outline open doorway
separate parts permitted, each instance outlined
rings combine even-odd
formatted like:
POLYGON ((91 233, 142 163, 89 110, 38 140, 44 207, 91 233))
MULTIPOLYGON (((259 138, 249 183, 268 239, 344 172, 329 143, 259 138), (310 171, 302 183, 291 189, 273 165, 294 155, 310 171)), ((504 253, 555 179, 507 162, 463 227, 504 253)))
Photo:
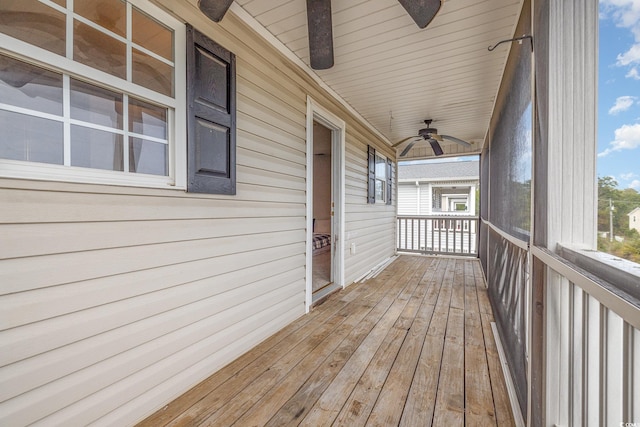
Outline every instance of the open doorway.
POLYGON ((326 294, 325 288, 331 288, 334 281, 332 265, 332 260, 334 255, 332 221, 333 212, 332 205, 333 200, 332 193, 332 145, 331 130, 314 120, 313 125, 313 243, 312 270, 312 290, 315 302, 317 296, 326 294))
POLYGON ((344 148, 345 126, 344 122, 329 112, 320 107, 309 98, 308 103, 307 132, 307 197, 307 310, 315 303, 336 290, 344 287, 344 250, 343 246, 344 214, 344 148))

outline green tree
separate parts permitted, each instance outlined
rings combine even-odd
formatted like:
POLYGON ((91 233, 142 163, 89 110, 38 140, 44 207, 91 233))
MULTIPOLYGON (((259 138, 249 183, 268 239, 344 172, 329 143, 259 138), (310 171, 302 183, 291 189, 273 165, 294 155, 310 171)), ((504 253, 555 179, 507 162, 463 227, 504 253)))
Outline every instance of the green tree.
POLYGON ((610 228, 610 218, 609 214, 611 205, 614 205, 614 234, 619 225, 615 218, 616 216, 615 206, 619 198, 619 190, 617 189, 618 183, 613 177, 605 176, 607 177, 598 177, 598 230, 601 231, 609 232, 610 228))
POLYGON ((603 177, 598 177, 598 192, 599 198, 609 198, 616 190, 617 192, 618 182, 614 178, 609 176, 603 177))
POLYGON ((613 207, 613 223, 614 235, 622 236, 627 234, 629 229, 628 217, 628 213, 637 207, 640 207, 640 193, 631 188, 621 190, 617 188, 618 183, 613 177, 598 177, 598 231, 609 232, 610 220, 609 214, 610 208, 610 203, 613 207))
POLYGON ((628 214, 637 207, 640 207, 640 193, 631 188, 621 190, 617 188, 618 184, 614 178, 610 177, 598 177, 598 230, 608 232, 610 225, 610 204, 614 206, 613 215, 613 226, 614 236, 625 236, 624 242, 611 241, 603 238, 598 238, 598 250, 609 253, 636 262, 640 262, 640 234, 634 230, 629 230, 629 219, 628 214))

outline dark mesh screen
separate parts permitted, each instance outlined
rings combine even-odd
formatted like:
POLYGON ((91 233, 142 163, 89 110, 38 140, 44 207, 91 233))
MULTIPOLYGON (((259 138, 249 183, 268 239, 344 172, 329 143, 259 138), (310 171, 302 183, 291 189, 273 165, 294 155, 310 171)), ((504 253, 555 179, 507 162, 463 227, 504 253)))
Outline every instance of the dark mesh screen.
MULTIPOLYGON (((490 222, 505 232, 528 243, 530 232, 530 209, 532 158, 532 100, 531 85, 532 81, 531 68, 532 53, 530 40, 524 40, 522 44, 515 42, 511 44, 511 50, 492 120, 490 132, 490 222)), ((516 34, 531 34, 529 7, 526 3, 516 34)))
POLYGON ((479 247, 478 251, 480 260, 484 271, 487 272, 487 247, 488 229, 486 225, 483 221, 488 220, 489 198, 489 148, 485 145, 484 149, 480 157, 480 210, 479 214, 481 221, 480 220, 479 239, 479 247))
MULTIPOLYGON (((532 55, 531 42, 525 39, 522 44, 513 43, 492 117, 488 146, 483 153, 481 183, 484 194, 488 191, 489 197, 488 204, 481 203, 481 215, 494 226, 523 243, 528 243, 530 238, 532 155, 532 55)), ((492 230, 483 227, 480 235, 481 259, 487 272, 489 295, 522 412, 527 414, 527 376, 525 319, 526 283, 529 268, 527 252, 492 230)), ((517 36, 531 33, 531 1, 525 1, 519 23, 515 32, 517 36)))
POLYGON ((526 310, 525 303, 525 286, 528 273, 527 251, 509 242, 493 230, 488 230, 489 249, 488 254, 488 269, 489 297, 493 307, 496 324, 499 330, 520 405, 523 414, 526 414, 527 390, 527 382, 525 314, 526 310))

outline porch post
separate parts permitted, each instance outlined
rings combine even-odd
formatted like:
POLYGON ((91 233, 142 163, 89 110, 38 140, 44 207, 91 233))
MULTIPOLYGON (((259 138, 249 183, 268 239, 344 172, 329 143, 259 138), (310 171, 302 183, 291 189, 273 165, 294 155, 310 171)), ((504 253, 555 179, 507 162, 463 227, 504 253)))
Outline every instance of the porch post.
MULTIPOLYGON (((539 112, 539 119, 546 134, 537 150, 536 163, 544 166, 535 169, 543 186, 537 189, 544 205, 535 208, 541 232, 535 236, 534 244, 555 251, 558 243, 595 250, 597 239, 596 227, 597 209, 596 161, 597 78, 598 1, 540 1, 546 9, 542 14, 548 23, 547 57, 536 57, 536 62, 545 61, 548 81, 537 79, 537 84, 547 84, 537 88, 547 102, 539 112)), ((600 417, 598 400, 584 404, 599 395, 601 386, 598 375, 590 376, 587 384, 581 369, 583 359, 595 360, 600 357, 599 352, 585 354, 588 345, 576 331, 584 331, 587 323, 593 321, 577 314, 582 312, 581 304, 584 298, 581 290, 552 270, 534 265, 533 272, 543 289, 534 290, 534 295, 541 291, 544 311, 545 377, 544 397, 545 425, 585 425, 589 418, 597 424, 600 417), (589 415, 584 419, 583 404, 589 408, 589 415)))
POLYGON ((475 216, 476 214, 475 204, 476 200, 475 199, 476 187, 477 186, 473 185, 470 187, 469 198, 469 203, 468 207, 469 213, 470 215, 475 216))

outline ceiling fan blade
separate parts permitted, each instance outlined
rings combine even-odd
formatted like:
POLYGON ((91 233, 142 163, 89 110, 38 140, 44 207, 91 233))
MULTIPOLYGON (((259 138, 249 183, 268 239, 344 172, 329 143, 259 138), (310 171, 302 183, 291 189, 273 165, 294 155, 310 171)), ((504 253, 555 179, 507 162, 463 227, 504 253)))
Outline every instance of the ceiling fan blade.
POLYGON ((233 0, 198 0, 198 7, 207 17, 216 22, 220 22, 226 13, 230 6, 233 0))
POLYGON ((313 69, 318 70, 331 68, 334 64, 333 50, 332 25, 331 0, 307 0, 307 9, 308 31, 310 58, 310 64, 313 69))
POLYGON ((440 145, 437 140, 433 139, 429 139, 428 141, 430 144, 434 152, 435 156, 440 156, 444 154, 444 153, 440 145))
POLYGON ((411 149, 416 143, 418 141, 412 141, 412 142, 408 144, 400 154, 400 157, 404 157, 411 149))
POLYGON ((440 8, 441 4, 441 0, 398 0, 415 22, 419 28, 424 29, 431 21, 435 16, 440 8))
POLYGON ((405 138, 395 143, 390 147, 393 148, 394 148, 409 140, 414 138, 418 139, 420 137, 416 136, 411 136, 406 138, 405 138))
POLYGON ((463 140, 452 136, 446 135, 442 135, 441 134, 442 138, 450 140, 455 142, 461 145, 468 147, 469 147, 472 145, 468 142, 463 140))
POLYGON ((438 142, 442 142, 443 141, 443 137, 441 135, 437 134, 433 133, 435 134, 431 134, 431 138, 437 140, 438 142))

